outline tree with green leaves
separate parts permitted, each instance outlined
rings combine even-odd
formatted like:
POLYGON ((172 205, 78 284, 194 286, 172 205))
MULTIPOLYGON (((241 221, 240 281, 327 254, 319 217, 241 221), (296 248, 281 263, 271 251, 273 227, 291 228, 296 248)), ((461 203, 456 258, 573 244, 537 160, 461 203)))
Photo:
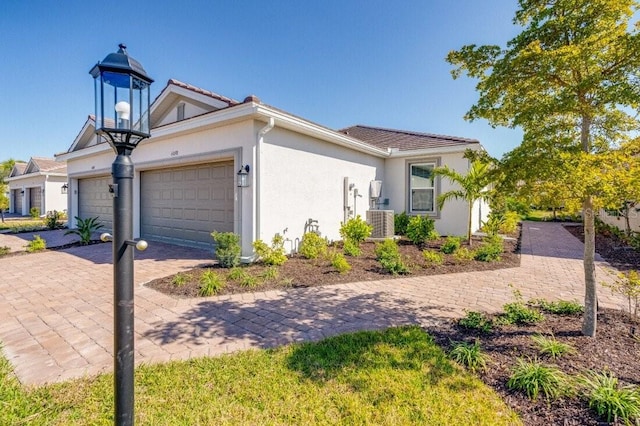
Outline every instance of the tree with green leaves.
POLYGON ((468 204, 468 218, 467 235, 468 243, 471 247, 472 241, 472 212, 474 203, 479 200, 489 200, 492 195, 491 186, 494 176, 490 163, 480 159, 476 159, 471 162, 471 166, 466 174, 462 174, 445 166, 434 169, 434 175, 445 177, 458 188, 440 194, 437 199, 438 208, 442 210, 446 202, 452 199, 462 199, 468 204))
POLYGON ((632 131, 638 129, 638 121, 634 114, 640 103, 640 24, 631 22, 639 3, 634 0, 520 0, 514 23, 524 29, 504 47, 493 45, 468 45, 449 53, 447 60, 455 67, 451 74, 456 78, 464 74, 476 79, 479 98, 466 115, 468 120, 485 119, 493 126, 521 127, 524 131, 524 143, 505 158, 513 167, 526 168, 529 173, 551 174, 553 170, 580 171, 582 180, 575 190, 581 206, 585 235, 584 267, 585 279, 585 307, 582 331, 585 336, 596 336, 597 306, 595 264, 595 215, 602 174, 600 169, 585 170, 585 166, 603 164, 598 156, 629 140, 632 131), (557 166, 544 170, 549 164, 557 166))
POLYGON ((0 168, 0 216, 3 224, 5 220, 4 216, 4 212, 9 209, 9 199, 7 196, 7 189, 6 178, 8 178, 15 164, 15 160, 10 159, 1 163, 0 168))

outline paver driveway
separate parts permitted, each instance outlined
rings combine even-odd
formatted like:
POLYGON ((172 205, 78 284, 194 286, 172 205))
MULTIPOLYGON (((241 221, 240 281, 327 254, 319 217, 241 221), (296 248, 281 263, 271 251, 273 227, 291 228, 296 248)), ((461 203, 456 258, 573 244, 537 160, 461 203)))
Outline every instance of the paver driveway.
MULTIPOLYGON (((517 287, 525 298, 570 299, 582 300, 584 291, 582 256, 583 245, 558 224, 526 222, 523 226, 521 267, 484 272, 401 278, 391 280, 345 284, 289 291, 274 291, 199 299, 175 299, 142 286, 146 281, 211 262, 207 252, 155 243, 144 254, 136 253, 135 270, 135 301, 136 363, 145 363, 219 354, 242 349, 267 347, 295 341, 317 339, 353 330, 374 329, 403 324, 433 325, 444 319, 463 315, 464 309, 496 311, 505 303, 513 300, 511 284, 517 287)), ((24 384, 40 384, 113 370, 111 244, 90 246, 0 259, 3 280, 0 284, 0 337, 5 355, 14 366, 18 377, 24 384)), ((623 301, 601 287, 598 299, 603 306, 620 307, 623 301)), ((599 261, 597 268, 598 281, 611 280, 604 263, 599 261)))

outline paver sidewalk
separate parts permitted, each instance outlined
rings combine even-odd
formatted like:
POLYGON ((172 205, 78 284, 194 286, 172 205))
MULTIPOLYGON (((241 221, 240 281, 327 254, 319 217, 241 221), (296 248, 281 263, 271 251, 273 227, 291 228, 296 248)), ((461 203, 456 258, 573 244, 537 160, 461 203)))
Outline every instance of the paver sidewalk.
MULTIPOLYGON (((202 251, 154 243, 142 254, 136 253, 135 270, 135 305, 136 363, 148 363, 220 354, 250 348, 264 348, 296 341, 313 340, 350 331, 376 329, 405 324, 433 325, 444 319, 463 315, 465 309, 495 311, 513 299, 513 284, 526 298, 583 300, 584 290, 582 255, 583 245, 559 224, 526 222, 523 226, 521 267, 501 270, 354 283, 288 291, 274 291, 199 299, 175 299, 142 286, 144 282, 211 262, 209 254, 202 251)), ((4 279, 0 285, 0 337, 5 355, 14 366, 18 377, 24 384, 40 384, 111 371, 113 367, 112 281, 111 244, 101 244, 59 251, 0 259, 4 279)), ((606 289, 600 288, 599 301, 602 306, 619 307, 624 303, 606 289)), ((605 263, 599 262, 597 268, 598 282, 611 280, 605 263)))

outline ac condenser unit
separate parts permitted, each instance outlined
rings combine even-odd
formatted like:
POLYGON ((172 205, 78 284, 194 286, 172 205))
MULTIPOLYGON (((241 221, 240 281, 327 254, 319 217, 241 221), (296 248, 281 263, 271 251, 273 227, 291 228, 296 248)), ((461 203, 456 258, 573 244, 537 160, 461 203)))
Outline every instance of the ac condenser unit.
POLYGON ((392 238, 394 235, 394 210, 369 210, 366 214, 367 223, 374 227, 373 228, 371 236, 373 238, 392 238))

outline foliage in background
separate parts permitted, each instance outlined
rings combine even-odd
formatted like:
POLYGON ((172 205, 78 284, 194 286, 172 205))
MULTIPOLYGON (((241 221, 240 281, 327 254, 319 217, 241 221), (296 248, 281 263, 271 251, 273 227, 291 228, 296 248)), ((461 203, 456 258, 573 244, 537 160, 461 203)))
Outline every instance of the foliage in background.
POLYGON ((327 241, 315 232, 308 232, 303 235, 298 251, 302 256, 308 259, 315 259, 319 257, 325 256, 327 252, 327 241))
POLYGON ((634 270, 630 270, 626 272, 617 272, 615 281, 611 283, 602 282, 603 285, 611 289, 612 293, 619 293, 627 298, 629 312, 633 314, 637 319, 640 297, 640 274, 634 270))
POLYGON ((409 214, 408 216, 406 212, 402 212, 394 215, 394 234, 402 236, 406 235, 406 229, 410 219, 409 214))
POLYGON ((40 215, 40 208, 38 207, 31 207, 29 213, 31 218, 36 219, 38 219, 40 215))
POLYGON ((64 212, 60 211, 52 210, 47 212, 45 217, 44 217, 43 221, 46 227, 50 230, 54 230, 60 228, 62 225, 62 220, 66 217, 64 212))
POLYGON ((26 247, 26 251, 30 253, 41 251, 46 249, 46 241, 39 236, 41 235, 33 235, 33 240, 29 241, 26 247))
POLYGON ((418 215, 410 218, 406 228, 406 237, 416 245, 421 245, 432 239, 437 239, 435 231, 435 222, 431 217, 418 215))
POLYGON ((216 243, 215 254, 221 267, 226 268, 232 268, 239 265, 241 253, 240 236, 232 232, 220 232, 214 231, 210 234, 216 243))
POLYGON ((284 264, 287 260, 287 256, 285 255, 284 242, 284 238, 279 234, 275 234, 272 240, 271 247, 261 240, 257 240, 252 244, 259 260, 268 265, 278 266, 284 264))
POLYGON ((402 259, 397 243, 394 239, 390 238, 376 244, 375 249, 376 258, 380 263, 384 270, 394 275, 401 274, 405 274, 409 273, 409 269, 402 259))
POLYGON ((9 254, 11 250, 10 247, 6 246, 0 246, 0 256, 3 256, 9 254))
POLYGON ((86 219, 82 219, 75 215, 76 223, 76 228, 67 230, 64 235, 72 234, 79 235, 81 244, 86 245, 90 243, 92 234, 98 230, 98 229, 103 228, 102 224, 98 222, 98 217, 91 217, 86 219))

